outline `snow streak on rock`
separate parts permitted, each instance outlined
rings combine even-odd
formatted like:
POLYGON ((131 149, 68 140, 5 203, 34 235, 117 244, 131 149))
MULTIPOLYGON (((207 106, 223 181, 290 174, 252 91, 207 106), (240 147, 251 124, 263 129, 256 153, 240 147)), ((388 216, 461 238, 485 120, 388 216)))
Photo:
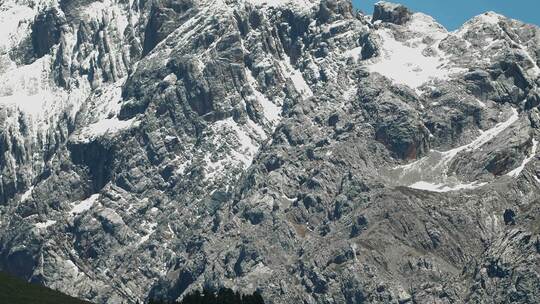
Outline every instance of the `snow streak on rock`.
POLYGON ((374 17, 353 11, 351 1, 287 0, 88 1, 4 0, 0 9, 0 269, 23 263, 36 266, 15 270, 25 277, 97 303, 138 303, 153 298, 172 302, 203 286, 226 286, 242 292, 262 291, 265 302, 280 303, 354 303, 364 299, 391 299, 397 302, 433 303, 444 293, 454 303, 466 302, 464 297, 483 300, 484 294, 512 284, 507 272, 523 278, 523 291, 537 285, 537 273, 523 275, 522 265, 537 254, 533 239, 521 242, 508 241, 520 255, 504 253, 505 263, 494 265, 487 261, 490 249, 498 257, 506 236, 515 231, 527 233, 528 208, 520 208, 516 226, 503 226, 502 210, 538 202, 539 175, 535 173, 538 131, 538 29, 490 13, 477 18, 451 34, 432 18, 397 5, 383 3, 374 17), (43 48, 34 46, 31 39, 38 16, 54 36, 43 48), (432 195, 419 191, 403 191, 394 185, 452 194, 432 195), (479 265, 473 274, 459 272, 463 264, 479 265), (422 158, 408 165, 390 168, 416 156, 422 158), (461 292, 480 286, 471 297, 461 292), (456 147, 447 151, 429 150, 433 147, 456 147), (380 260, 390 265, 380 272, 380 260))
POLYGON ((281 69, 284 73, 285 78, 290 80, 296 89, 301 95, 305 97, 309 97, 313 96, 313 92, 309 86, 306 82, 301 72, 290 64, 290 58, 285 55, 285 59, 279 62, 281 69))
POLYGON ((92 94, 89 101, 82 110, 86 114, 91 118, 90 122, 85 126, 73 134, 72 140, 76 142, 89 142, 97 138, 108 135, 113 136, 120 131, 125 130, 138 125, 138 121, 135 117, 127 120, 120 120, 117 116, 120 110, 122 101, 121 94, 122 85, 125 83, 125 77, 113 84, 106 86, 101 90, 92 94))
POLYGON ((258 85, 256 79, 252 76, 251 71, 246 68, 245 70, 248 81, 253 91, 253 95, 263 108, 263 112, 266 119, 272 128, 273 130, 277 124, 281 119, 281 106, 276 104, 268 99, 267 97, 258 90, 258 85))
POLYGON ((437 184, 432 183, 424 181, 420 181, 412 184, 407 187, 411 188, 435 192, 444 192, 464 190, 469 190, 477 188, 482 186, 487 183, 472 182, 474 183, 458 183, 451 185, 452 186, 443 183, 437 184))
POLYGON ((478 149, 495 138, 502 132, 516 122, 519 117, 518 111, 512 108, 510 117, 505 121, 500 123, 488 130, 484 131, 480 131, 481 133, 477 138, 470 143, 447 151, 442 152, 434 150, 430 151, 428 155, 419 160, 412 163, 394 168, 390 171, 389 175, 396 183, 413 188, 439 192, 443 192, 466 189, 473 189, 486 184, 478 181, 470 183, 463 183, 455 177, 447 175, 448 168, 452 161, 459 153, 478 149))
POLYGON ((268 8, 285 7, 296 9, 303 11, 309 11, 317 5, 318 1, 308 0, 245 0, 245 1, 254 5, 258 7, 264 8, 268 8))
POLYGON ((73 206, 69 214, 76 215, 83 213, 91 208, 99 197, 99 194, 93 194, 88 198, 77 203, 73 204, 73 206))
POLYGON ((40 222, 35 224, 35 227, 39 229, 45 229, 57 223, 55 220, 48 220, 45 222, 40 222))
POLYGON ((248 168, 251 164, 253 159, 258 151, 262 139, 256 124, 239 124, 232 118, 228 118, 214 123, 211 127, 214 133, 210 138, 217 151, 223 151, 224 153, 215 158, 209 153, 205 155, 206 171, 205 175, 207 179, 212 179, 225 173, 227 167, 234 167, 239 166, 244 170, 248 168))
POLYGON ((525 167, 536 155, 538 145, 538 141, 535 139, 532 140, 533 144, 529 157, 525 158, 522 162, 520 166, 507 173, 507 175, 512 177, 517 178, 521 173, 525 167))

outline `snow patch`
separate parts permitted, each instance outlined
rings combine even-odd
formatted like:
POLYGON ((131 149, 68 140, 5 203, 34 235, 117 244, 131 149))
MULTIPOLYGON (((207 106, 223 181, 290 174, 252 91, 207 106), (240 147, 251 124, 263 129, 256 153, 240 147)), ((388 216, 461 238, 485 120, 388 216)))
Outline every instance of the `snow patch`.
POLYGON ((9 49, 13 45, 17 44, 28 32, 30 22, 32 21, 36 13, 36 11, 27 6, 17 4, 8 2, 2 2, 0 6, 0 54, 9 49))
POLYGON ((353 250, 353 256, 356 263, 358 261, 357 256, 357 251, 358 247, 357 244, 353 243, 350 245, 352 252, 353 250))
POLYGON ((80 87, 69 91, 53 86, 50 77, 52 73, 51 68, 53 59, 49 54, 39 59, 28 65, 17 66, 14 62, 6 61, 4 66, 0 67, 0 107, 14 109, 7 122, 16 128, 19 123, 18 121, 19 113, 23 114, 25 123, 34 136, 41 132, 48 132, 49 128, 55 124, 63 112, 73 118, 90 91, 89 85, 85 82, 81 82, 80 87))
POLYGON ((157 223, 144 223, 143 226, 147 233, 140 238, 137 244, 138 245, 140 245, 148 241, 151 235, 156 232, 157 223))
POLYGON ((74 277, 77 277, 82 274, 80 271, 78 266, 71 260, 64 260, 65 265, 66 267, 71 273, 74 277))
POLYGON ((486 106, 486 104, 480 100, 478 99, 476 99, 479 105, 483 108, 487 107, 486 106))
POLYGON ((288 197, 287 195, 283 194, 282 196, 288 201, 293 203, 297 201, 298 200, 297 197, 293 198, 288 197))
POLYGON ((305 97, 309 97, 313 96, 313 92, 309 86, 306 82, 301 72, 290 64, 290 59, 286 54, 284 60, 278 62, 284 75, 286 79, 287 77, 293 84, 297 91, 305 97))
POLYGON ((143 236, 139 239, 138 244, 139 245, 140 245, 148 241, 150 236, 151 236, 151 234, 147 234, 143 236))
POLYGON ((47 76, 50 72, 50 67, 52 64, 52 56, 46 55, 29 65, 17 66, 13 62, 0 77, 0 104, 8 105, 16 107, 21 111, 35 118, 46 118, 45 115, 49 108, 55 106, 52 103, 56 96, 49 90, 50 84, 47 76))
POLYGON ((512 113, 511 117, 507 120, 486 131, 479 131, 482 133, 474 141, 466 145, 458 147, 442 153, 444 160, 449 161, 455 157, 459 153, 463 151, 477 149, 487 143, 493 139, 503 131, 519 119, 519 115, 516 109, 512 108, 512 113))
POLYGON ((40 222, 35 224, 35 227, 39 229, 45 229, 57 223, 57 221, 53 220, 48 220, 45 222, 40 222))
POLYGON ((73 205, 72 210, 71 208, 70 214, 75 215, 80 214, 88 210, 92 207, 99 196, 99 194, 93 194, 88 198, 79 202, 79 203, 73 205))
POLYGON ((308 11, 315 7, 318 3, 318 1, 306 0, 244 0, 247 2, 259 7, 275 7, 273 8, 285 7, 285 6, 297 8, 303 11, 308 11))
POLYGON ((534 60, 528 51, 521 45, 519 46, 519 50, 529 62, 532 66, 533 67, 529 70, 528 71, 532 72, 532 76, 535 77, 540 77, 540 67, 537 65, 536 60, 534 60))
POLYGON ((435 192, 445 192, 463 190, 469 190, 477 188, 482 186, 487 183, 472 182, 474 183, 459 184, 451 185, 451 186, 444 184, 436 184, 428 182, 423 181, 419 181, 408 186, 410 188, 435 192))
POLYGON ((265 138, 260 135, 261 130, 254 128, 252 124, 247 123, 243 125, 239 125, 233 118, 229 118, 215 122, 212 126, 213 135, 210 139, 215 146, 215 149, 220 150, 224 149, 226 153, 219 155, 219 159, 214 161, 211 157, 213 153, 208 153, 203 157, 206 164, 205 171, 205 179, 212 179, 219 175, 223 174, 227 166, 241 166, 243 170, 247 169, 251 164, 253 159, 259 150, 260 144, 259 142, 265 138))
POLYGON ((124 11, 122 7, 115 1, 104 0, 102 1, 97 1, 93 2, 86 6, 81 8, 81 12, 87 17, 94 20, 101 21, 102 19, 111 20, 116 28, 119 35, 122 35, 129 24, 129 21, 127 17, 128 13, 124 11))
POLYGON ((500 123, 488 130, 484 131, 474 140, 471 143, 443 152, 431 150, 428 155, 419 160, 406 165, 399 166, 392 169, 386 173, 392 180, 408 187, 432 191, 443 192, 465 189, 473 189, 484 185, 484 183, 477 182, 467 183, 463 183, 455 177, 451 177, 447 175, 448 168, 453 159, 461 152, 478 149, 495 138, 519 119, 519 115, 516 109, 512 108, 510 117, 505 121, 500 123))
POLYGON ((191 164, 191 160, 188 159, 188 160, 183 161, 178 165, 176 170, 175 171, 176 174, 184 174, 186 170, 191 164))
POLYGON ((344 92, 343 93, 343 97, 344 101, 352 101, 356 98, 358 90, 357 89, 355 86, 352 86, 344 92))
POLYGON ((521 173, 525 167, 535 156, 537 151, 538 141, 535 139, 533 139, 533 144, 530 156, 523 160, 520 166, 506 174, 514 178, 517 178, 521 173))
POLYGON ((388 30, 384 29, 378 33, 382 39, 382 54, 368 64, 368 71, 378 73, 391 79, 396 83, 406 85, 414 89, 419 93, 419 87, 428 82, 439 79, 449 79, 452 74, 462 70, 448 67, 449 61, 445 56, 424 56, 423 51, 426 46, 425 44, 420 44, 416 46, 411 46, 396 40, 388 30))
POLYGON ((262 140, 266 140, 267 138, 267 137, 266 133, 262 127, 250 119, 248 119, 247 123, 246 123, 250 129, 254 131, 262 140))
POLYGON ((259 262, 254 268, 250 274, 252 275, 259 276, 272 274, 273 270, 264 264, 265 263, 259 262))
POLYGON ((120 120, 116 117, 108 119, 104 119, 97 122, 89 125, 80 131, 79 136, 89 141, 104 135, 111 135, 121 131, 137 125, 136 118, 132 118, 128 120, 120 120))
POLYGON ((352 58, 356 63, 361 57, 361 55, 362 47, 355 47, 355 48, 348 50, 343 53, 343 56, 347 58, 352 58))
POLYGON ((22 194, 21 198, 21 202, 23 202, 29 199, 32 194, 34 187, 35 186, 30 186, 28 190, 24 193, 22 194))
POLYGON ((253 90, 254 96, 261 105, 263 109, 264 116, 269 123, 274 127, 281 119, 281 113, 282 109, 280 105, 276 105, 271 101, 263 94, 257 90, 258 84, 256 79, 252 75, 250 70, 246 68, 245 73, 249 84, 253 90))
POLYGON ((72 138, 78 142, 89 142, 99 137, 106 135, 113 135, 123 130, 138 126, 139 121, 134 118, 127 120, 120 120, 117 116, 121 108, 123 99, 121 98, 122 87, 125 82, 126 76, 116 82, 105 87, 101 90, 94 92, 91 97, 84 110, 92 118, 93 122, 75 132, 72 138))
POLYGON ((245 169, 250 165, 253 158, 256 153, 257 153, 259 145, 255 143, 253 139, 249 136, 247 132, 232 119, 234 118, 229 118, 224 120, 219 121, 214 124, 213 128, 218 129, 227 130, 227 129, 233 132, 233 136, 236 137, 237 144, 236 149, 233 149, 233 157, 243 163, 245 169))

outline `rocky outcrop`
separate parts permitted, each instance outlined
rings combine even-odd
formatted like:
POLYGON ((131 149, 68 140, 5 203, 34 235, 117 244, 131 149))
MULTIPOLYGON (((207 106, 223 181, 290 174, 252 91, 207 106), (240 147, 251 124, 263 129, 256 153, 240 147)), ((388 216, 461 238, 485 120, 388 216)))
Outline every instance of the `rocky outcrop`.
POLYGON ((196 3, 191 0, 182 0, 180 1, 157 1, 153 2, 148 21, 145 28, 145 33, 142 56, 148 54, 159 42, 163 40, 176 29, 182 26, 183 23, 190 20, 198 11, 196 3))
MULTIPOLYGON (((538 209, 540 178, 538 155, 539 109, 538 28, 491 13, 476 17, 451 33, 430 17, 390 3, 377 3, 373 19, 353 13, 351 1, 138 1, 69 1, 20 14, 10 39, 0 40, 1 60, 0 83, 0 269, 96 303, 137 303, 151 299, 173 301, 199 290, 231 289, 244 294, 260 293, 267 303, 535 303, 538 292, 538 209), (37 31, 43 34, 36 45, 30 43, 37 31)), ((0 14, 0 21, 20 3, 10 2, 0 14)))
POLYGON ((52 8, 38 14, 35 20, 32 24, 32 31, 31 36, 33 49, 37 57, 39 58, 50 52, 52 47, 58 43, 59 43, 62 31, 66 31, 67 21, 62 11, 56 8, 52 8))
POLYGON ((402 25, 408 22, 411 18, 412 12, 406 7, 404 5, 391 3, 383 1, 380 1, 375 4, 373 13, 372 22, 380 21, 392 23, 402 25))
POLYGON ((320 5, 317 17, 320 21, 325 22, 334 21, 344 17, 346 18, 350 18, 353 16, 353 12, 352 3, 348 1, 338 0, 326 0, 320 2, 320 5))
POLYGON ((383 144, 399 158, 409 160, 413 160, 421 157, 430 149, 429 132, 416 112, 407 105, 407 101, 411 101, 415 98, 402 91, 393 92, 386 87, 385 80, 379 79, 368 78, 362 80, 360 85, 368 83, 382 83, 381 87, 372 86, 372 90, 359 92, 359 98, 362 103, 361 105, 365 112, 365 117, 372 121, 375 139, 383 144))

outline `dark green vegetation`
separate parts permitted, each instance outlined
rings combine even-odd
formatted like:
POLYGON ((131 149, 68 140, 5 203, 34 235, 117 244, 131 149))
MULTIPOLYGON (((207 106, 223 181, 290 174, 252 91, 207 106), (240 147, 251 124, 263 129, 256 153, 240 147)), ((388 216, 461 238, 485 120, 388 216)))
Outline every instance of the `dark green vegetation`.
POLYGON ((86 302, 47 288, 42 286, 28 283, 18 278, 13 277, 7 274, 0 272, 0 303, 13 304, 90 304, 90 302, 86 302))
MULTIPOLYGON (((4 273, 0 271, 0 303, 19 304, 92 304, 88 302, 74 298, 48 288, 39 285, 28 283, 23 280, 4 273)), ((181 302, 175 304, 264 304, 263 298, 260 294, 256 293, 252 295, 243 295, 230 289, 221 289, 216 293, 206 290, 202 292, 196 291, 186 296, 181 302)), ((168 302, 154 301, 150 301, 149 304, 164 304, 168 302)))
MULTIPOLYGON (((263 298, 260 294, 256 293, 252 295, 241 295, 240 293, 232 291, 231 289, 221 289, 216 293, 206 290, 201 293, 200 291, 196 291, 186 296, 182 301, 176 304, 264 304, 263 298)), ((150 301, 149 304, 164 304, 165 302, 154 301, 150 301)))

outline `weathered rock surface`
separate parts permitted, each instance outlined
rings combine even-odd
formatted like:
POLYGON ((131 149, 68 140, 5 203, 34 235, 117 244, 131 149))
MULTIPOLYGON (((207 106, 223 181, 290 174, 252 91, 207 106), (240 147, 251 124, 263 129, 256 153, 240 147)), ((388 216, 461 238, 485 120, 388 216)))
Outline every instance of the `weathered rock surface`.
POLYGON ((540 29, 490 12, 476 17, 451 33, 430 17, 384 1, 376 5, 373 19, 353 11, 350 1, 332 0, 235 1, 211 0, 102 1, 80 0, 19 2, 9 0, 0 9, 0 27, 6 21, 7 36, 0 38, 0 269, 96 303, 137 303, 151 298, 174 300, 195 289, 228 287, 245 292, 260 291, 267 303, 539 303, 540 288, 540 167, 538 144, 540 121, 540 29))
POLYGON ((373 15, 372 22, 380 21, 384 22, 388 22, 400 25, 407 23, 411 19, 412 13, 408 8, 403 5, 380 1, 375 4, 374 9, 373 15))

